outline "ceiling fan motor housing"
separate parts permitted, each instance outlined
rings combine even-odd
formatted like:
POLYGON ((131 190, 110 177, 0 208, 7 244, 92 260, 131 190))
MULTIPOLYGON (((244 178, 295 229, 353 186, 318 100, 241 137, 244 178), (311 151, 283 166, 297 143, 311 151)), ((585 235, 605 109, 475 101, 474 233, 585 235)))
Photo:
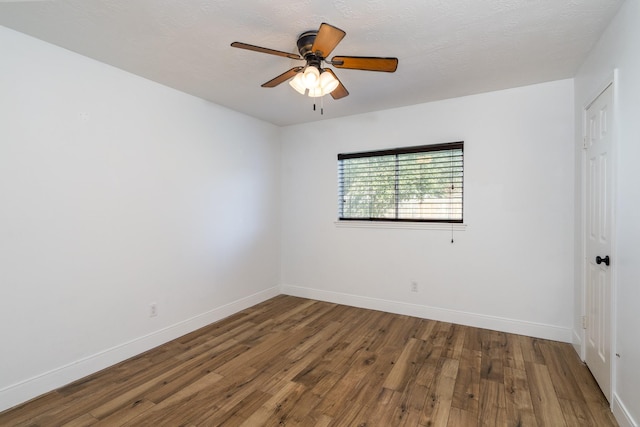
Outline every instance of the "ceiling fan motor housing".
POLYGON ((302 33, 298 38, 297 43, 298 50, 301 56, 306 60, 308 65, 314 66, 317 68, 321 68, 321 62, 324 58, 317 56, 315 52, 311 51, 318 32, 317 30, 311 30, 302 33))

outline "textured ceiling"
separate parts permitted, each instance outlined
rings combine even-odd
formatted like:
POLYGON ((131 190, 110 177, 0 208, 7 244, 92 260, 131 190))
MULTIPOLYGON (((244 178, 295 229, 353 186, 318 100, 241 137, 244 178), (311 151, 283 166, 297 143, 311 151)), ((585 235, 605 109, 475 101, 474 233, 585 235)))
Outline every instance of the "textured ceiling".
POLYGON ((278 125, 301 123, 572 77, 590 49, 624 0, 225 0, 54 0, 50 1, 0 0, 0 24, 185 92, 278 125), (376 56, 396 56, 399 60, 398 70, 394 74, 342 69, 334 70, 351 95, 337 101, 324 96, 324 115, 312 110, 313 100, 298 94, 286 83, 274 88, 260 88, 261 84, 302 62, 230 47, 230 42, 237 41, 297 53, 295 42, 300 32, 318 28, 323 21, 345 30, 347 34, 331 55, 376 56))

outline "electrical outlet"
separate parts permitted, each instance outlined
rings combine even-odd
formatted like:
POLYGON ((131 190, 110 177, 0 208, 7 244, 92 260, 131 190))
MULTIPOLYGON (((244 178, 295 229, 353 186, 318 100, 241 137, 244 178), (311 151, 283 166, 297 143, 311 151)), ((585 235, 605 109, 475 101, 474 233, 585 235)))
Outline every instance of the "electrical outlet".
POLYGON ((157 305, 155 302, 149 304, 149 317, 156 317, 158 314, 157 305))
POLYGON ((411 284, 411 292, 418 292, 418 283, 416 281, 412 281, 411 284))

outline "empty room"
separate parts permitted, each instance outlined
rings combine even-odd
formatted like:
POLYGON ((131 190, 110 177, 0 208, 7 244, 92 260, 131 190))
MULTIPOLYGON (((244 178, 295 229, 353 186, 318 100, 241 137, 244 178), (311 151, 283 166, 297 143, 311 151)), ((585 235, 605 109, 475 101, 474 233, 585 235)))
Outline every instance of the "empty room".
POLYGON ((640 224, 640 168, 633 164, 640 155, 640 0, 400 0, 308 1, 0 0, 0 426, 236 426, 638 426, 640 421, 640 224))

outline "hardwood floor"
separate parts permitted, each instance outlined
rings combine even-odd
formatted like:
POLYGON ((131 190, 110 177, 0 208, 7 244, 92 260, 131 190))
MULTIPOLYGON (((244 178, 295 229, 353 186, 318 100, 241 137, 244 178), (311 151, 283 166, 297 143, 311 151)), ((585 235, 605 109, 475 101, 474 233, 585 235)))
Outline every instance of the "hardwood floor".
POLYGON ((0 426, 218 426, 452 426, 616 426, 603 394, 570 345, 499 332, 285 296, 280 296, 5 412, 0 413, 0 426))

